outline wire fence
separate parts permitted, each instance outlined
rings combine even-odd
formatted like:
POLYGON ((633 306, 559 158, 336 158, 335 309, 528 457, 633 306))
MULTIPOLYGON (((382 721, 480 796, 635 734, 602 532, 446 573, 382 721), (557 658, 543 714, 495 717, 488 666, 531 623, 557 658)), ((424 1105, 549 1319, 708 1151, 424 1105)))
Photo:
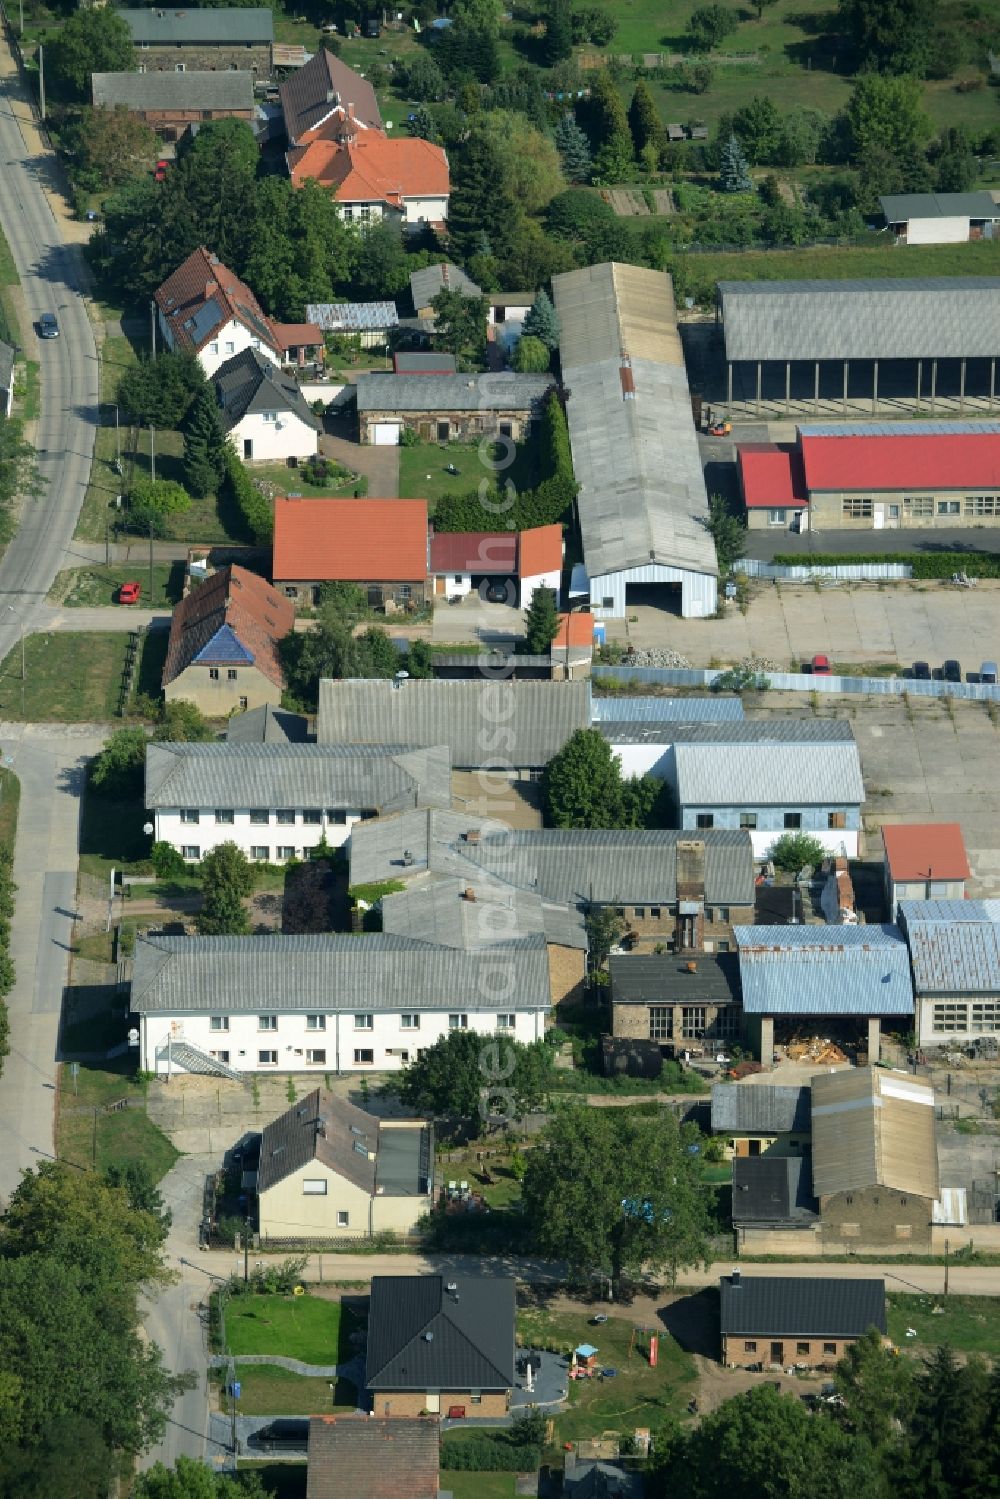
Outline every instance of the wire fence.
MULTIPOLYGON (((761 674, 759 690, 803 692, 831 695, 907 696, 991 702, 1000 703, 1000 684, 958 683, 935 680, 919 680, 903 677, 873 677, 769 671, 761 674)), ((623 665, 594 666, 591 677, 595 682, 642 683, 650 685, 712 688, 718 678, 726 674, 720 670, 709 670, 629 666, 623 665)))

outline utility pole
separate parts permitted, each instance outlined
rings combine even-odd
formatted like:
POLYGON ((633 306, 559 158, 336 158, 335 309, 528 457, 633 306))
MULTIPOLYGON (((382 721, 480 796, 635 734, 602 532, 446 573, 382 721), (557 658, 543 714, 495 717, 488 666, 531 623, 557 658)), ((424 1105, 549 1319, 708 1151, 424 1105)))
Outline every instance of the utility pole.
POLYGON ((40 119, 44 122, 46 116, 44 74, 44 47, 40 43, 38 51, 39 81, 40 119))
POLYGON ((155 428, 150 424, 150 441, 151 445, 150 458, 150 474, 151 480, 154 484, 156 477, 155 470, 155 428))
POLYGON ((116 403, 115 409, 116 421, 116 473, 121 475, 121 457, 120 434, 119 407, 116 403))
POLYGON ((151 299, 150 304, 151 345, 152 349, 152 357, 155 362, 157 352, 156 347, 156 307, 155 300, 151 299))
POLYGON ((23 0, 19 0, 20 37, 23 37, 24 27, 24 21, 23 0))
POLYGON ((244 1243, 244 1283, 248 1284, 248 1265, 249 1243, 251 1224, 251 1219, 247 1217, 244 1223, 244 1233, 243 1237, 244 1243))
POLYGON ((154 595, 154 560, 153 545, 154 523, 153 514, 151 510, 149 521, 149 590, 150 609, 153 607, 154 595))
POLYGON ((949 1271, 950 1267, 949 1262, 950 1243, 947 1239, 944 1246, 945 1252, 944 1279, 944 1294, 946 1297, 949 1293, 949 1271))

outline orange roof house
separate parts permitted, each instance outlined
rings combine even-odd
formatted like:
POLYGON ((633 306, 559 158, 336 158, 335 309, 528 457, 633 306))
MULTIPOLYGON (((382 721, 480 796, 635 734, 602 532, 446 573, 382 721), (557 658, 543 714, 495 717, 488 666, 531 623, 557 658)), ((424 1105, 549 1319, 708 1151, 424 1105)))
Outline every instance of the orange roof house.
POLYGON ((280 497, 275 500, 273 575, 276 586, 293 598, 309 601, 325 581, 353 582, 367 588, 371 604, 404 607, 424 601, 428 574, 428 541, 427 506, 424 500, 386 499, 323 499, 280 497))
POLYGON ((380 132, 372 130, 357 133, 350 139, 331 138, 324 132, 286 154, 290 175, 296 187, 311 179, 332 189, 345 217, 371 219, 393 214, 401 216, 405 225, 443 222, 447 217, 450 182, 447 154, 441 147, 416 137, 388 138, 380 132))
POLYGON ((885 854, 885 868, 890 920, 895 920, 899 900, 964 899, 970 872, 961 826, 955 823, 920 824, 883 826, 882 832, 885 854))
POLYGON ((262 578, 235 564, 221 569, 193 589, 174 608, 162 681, 165 699, 191 701, 211 716, 226 716, 230 711, 279 704, 284 683, 278 648, 281 640, 293 629, 294 611, 291 603, 262 578))
POLYGON ((306 348, 323 350, 323 332, 313 324, 279 324, 262 310, 252 290, 204 246, 198 247, 154 293, 162 334, 170 349, 194 352, 211 375, 219 365, 248 347, 256 348, 275 363, 302 361, 306 348))

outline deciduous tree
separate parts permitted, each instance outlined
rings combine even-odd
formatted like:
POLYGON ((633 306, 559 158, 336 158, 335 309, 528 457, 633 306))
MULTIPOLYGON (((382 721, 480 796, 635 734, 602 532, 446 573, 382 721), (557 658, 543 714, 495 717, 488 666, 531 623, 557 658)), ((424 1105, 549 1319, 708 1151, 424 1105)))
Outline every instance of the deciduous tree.
POLYGON ((90 765, 89 784, 105 796, 125 800, 139 795, 141 791, 147 744, 146 732, 138 725, 115 730, 90 765))
POLYGON ((191 506, 191 497, 181 485, 172 480, 141 478, 134 483, 129 495, 128 521, 132 528, 146 534, 162 535, 171 515, 185 513, 191 506))
POLYGON ((519 340, 515 349, 513 359, 513 367, 517 373, 544 373, 549 369, 551 356, 549 350, 541 340, 525 333, 519 340))
POLYGON ((544 1041, 526 1044, 504 1037, 487 1036, 470 1030, 453 1030, 426 1049, 403 1071, 398 1090, 401 1100, 415 1110, 438 1117, 453 1116, 466 1119, 507 1114, 515 1118, 543 1105, 552 1071, 552 1049, 544 1041))
POLYGON ((85 189, 96 192, 116 185, 152 164, 158 150, 158 137, 148 124, 123 104, 110 108, 84 106, 65 139, 65 147, 74 161, 74 180, 85 189))
POLYGON ((135 67, 135 54, 130 30, 123 18, 113 9, 93 7, 75 11, 45 48, 46 81, 50 90, 64 98, 83 100, 89 96, 91 75, 96 72, 132 71, 135 67))
POLYGON ((198 931, 203 935, 247 935, 250 931, 250 922, 243 900, 253 891, 254 879, 253 869, 242 850, 233 842, 227 841, 210 850, 201 862, 200 870, 203 896, 203 906, 197 917, 198 931))
POLYGON ((860 67, 890 73, 924 76, 930 58, 936 10, 932 0, 839 0, 839 19, 852 40, 860 67))
POLYGON ((479 361, 485 349, 489 301, 484 297, 470 297, 459 291, 443 287, 430 302, 435 315, 435 340, 440 347, 452 353, 458 359, 467 354, 479 361))
POLYGON ((693 49, 706 52, 712 51, 734 30, 737 23, 736 13, 725 6, 717 4, 698 7, 690 16, 687 29, 688 40, 693 49))

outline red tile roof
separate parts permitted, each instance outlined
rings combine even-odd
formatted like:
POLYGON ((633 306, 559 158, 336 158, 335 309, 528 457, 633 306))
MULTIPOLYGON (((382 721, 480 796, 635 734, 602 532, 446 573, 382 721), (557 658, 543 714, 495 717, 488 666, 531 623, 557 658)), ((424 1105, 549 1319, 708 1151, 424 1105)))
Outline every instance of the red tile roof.
MULTIPOLYGON (((212 663, 211 643, 226 626, 254 660, 254 666, 279 687, 284 686, 277 643, 292 631, 295 611, 290 602, 261 578, 236 564, 221 569, 192 590, 174 609, 162 681, 164 687, 177 678, 198 655, 205 666, 212 663)), ((220 646, 219 660, 231 662, 232 656, 225 651, 224 636, 220 646)))
POLYGON ((315 138, 300 152, 289 153, 289 168, 294 185, 299 186, 308 178, 333 188, 338 202, 381 202, 398 209, 407 198, 448 197, 450 182, 447 156, 441 147, 416 137, 388 138, 378 132, 366 130, 344 144, 324 137, 315 138))
POLYGON ((275 502, 273 573, 275 581, 326 580, 365 582, 424 582, 427 577, 427 508, 425 500, 387 499, 322 499, 279 497, 275 502))
POLYGON ((433 574, 454 574, 471 573, 489 575, 513 575, 517 570, 518 534, 514 532, 498 533, 463 532, 449 533, 434 533, 431 539, 430 555, 431 563, 430 569, 433 574))
POLYGON ((519 573, 522 578, 539 576, 546 573, 557 573, 561 571, 563 556, 562 544, 563 528, 558 523, 527 529, 520 533, 519 573))
POLYGON ((896 882, 923 880, 963 880, 969 878, 970 872, 961 827, 956 823, 924 824, 883 826, 882 831, 887 861, 892 879, 896 882))
POLYGON ((207 248, 200 245, 154 293, 156 303, 170 327, 175 343, 180 347, 198 352, 212 340, 218 338, 220 329, 232 319, 237 319, 277 354, 279 347, 273 324, 260 307, 253 292, 207 248))
POLYGON ((801 440, 806 482, 809 491, 975 490, 981 488, 987 492, 1000 490, 1000 427, 996 432, 982 433, 959 432, 946 434, 931 432, 922 435, 802 436, 801 440))
POLYGON ((737 460, 742 492, 747 508, 792 508, 807 506, 808 496, 802 474, 801 458, 798 453, 771 443, 740 444, 737 449, 737 460))
POLYGON ((279 347, 283 352, 294 347, 305 347, 324 344, 323 332, 318 325, 307 323, 286 324, 274 323, 273 330, 279 347))
POLYGON ((578 647, 593 647, 594 616, 587 612, 575 611, 570 613, 559 615, 559 630, 553 641, 552 648, 554 650, 578 647))
POLYGON ((355 1413, 337 1416, 312 1417, 309 1429, 307 1499, 436 1499, 439 1491, 439 1431, 437 1418, 369 1416, 355 1413))

